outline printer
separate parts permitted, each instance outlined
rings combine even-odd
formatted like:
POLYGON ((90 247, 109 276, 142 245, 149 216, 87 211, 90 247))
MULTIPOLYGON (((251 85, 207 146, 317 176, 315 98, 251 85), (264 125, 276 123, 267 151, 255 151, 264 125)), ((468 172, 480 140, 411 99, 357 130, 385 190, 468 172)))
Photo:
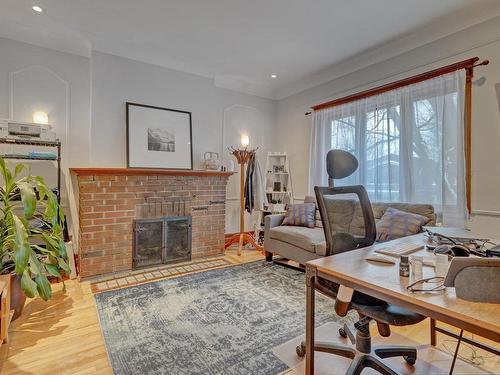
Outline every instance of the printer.
POLYGON ((35 140, 52 142, 56 141, 56 135, 52 128, 52 126, 43 124, 27 123, 4 119, 0 119, 0 138, 4 139, 21 140, 31 141, 35 140))

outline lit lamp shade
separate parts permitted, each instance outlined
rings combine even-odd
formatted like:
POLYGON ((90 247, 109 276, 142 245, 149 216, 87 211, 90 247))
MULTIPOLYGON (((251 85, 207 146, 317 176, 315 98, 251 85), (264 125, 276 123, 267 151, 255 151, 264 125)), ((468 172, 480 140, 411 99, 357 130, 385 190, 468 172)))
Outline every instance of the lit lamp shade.
POLYGON ((247 135, 242 135, 241 138, 241 146, 244 147, 248 147, 249 145, 249 136, 247 135))
POLYGON ((33 113, 33 122, 37 124, 48 124, 48 114, 45 112, 41 111, 37 111, 33 113))

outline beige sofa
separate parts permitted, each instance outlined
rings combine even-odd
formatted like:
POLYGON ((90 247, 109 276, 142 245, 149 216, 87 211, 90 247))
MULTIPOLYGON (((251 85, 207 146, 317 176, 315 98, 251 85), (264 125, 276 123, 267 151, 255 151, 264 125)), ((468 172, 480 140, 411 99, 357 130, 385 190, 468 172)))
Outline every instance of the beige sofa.
MULTIPOLYGON (((326 255, 326 243, 320 217, 317 209, 316 214, 316 224, 314 228, 298 226, 282 226, 284 214, 265 216, 264 246, 266 253, 266 258, 269 262, 275 254, 302 264, 308 261, 322 257, 326 255)), ((330 220, 338 231, 347 230, 354 235, 364 236, 364 224, 362 214, 359 205, 355 201, 347 200, 332 199, 329 210, 332 214, 330 220)), ((376 223, 381 218, 388 207, 425 216, 429 218, 427 225, 434 225, 436 220, 433 206, 428 204, 386 203, 371 203, 376 223)), ((315 203, 315 197, 308 196, 304 202, 309 203, 315 203)))

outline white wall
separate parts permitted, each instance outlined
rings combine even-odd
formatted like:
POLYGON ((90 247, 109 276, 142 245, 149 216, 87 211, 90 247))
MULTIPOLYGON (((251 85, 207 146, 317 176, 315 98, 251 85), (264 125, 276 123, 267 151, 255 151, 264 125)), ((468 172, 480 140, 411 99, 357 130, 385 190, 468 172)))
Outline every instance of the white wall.
MULTIPOLYGON (((234 105, 241 105, 255 109, 261 115, 258 123, 247 124, 251 128, 256 128, 264 133, 272 132, 274 121, 275 101, 261 98, 215 87, 212 80, 202 77, 99 52, 92 52, 92 126, 91 159, 93 164, 104 166, 126 167, 126 153, 125 102, 127 101, 192 112, 194 169, 202 168, 203 155, 205 151, 222 152, 223 110, 234 105), (115 147, 111 153, 110 142, 115 147)), ((269 144, 271 137, 264 137, 264 144, 257 145, 264 148, 269 144)))
POLYGON ((482 77, 486 79, 483 85, 473 85, 473 106, 472 171, 473 175, 472 186, 472 206, 474 214, 471 223, 471 228, 490 236, 495 236, 500 239, 500 154, 499 150, 500 138, 500 115, 494 85, 500 82, 500 17, 489 21, 380 63, 374 64, 363 69, 333 80, 329 82, 284 99, 278 102, 277 125, 278 142, 277 147, 289 152, 291 167, 294 174, 294 192, 297 197, 307 195, 311 117, 304 115, 312 105, 343 96, 424 71, 475 56, 490 60, 490 66, 476 68, 475 79, 482 77))
MULTIPOLYGON (((92 59, 92 118, 91 141, 91 164, 101 166, 126 167, 126 147, 125 102, 132 102, 192 112, 193 142, 193 163, 195 169, 202 169, 203 154, 207 151, 217 151, 221 156, 228 155, 227 145, 239 145, 239 135, 234 133, 228 139, 228 144, 223 145, 223 132, 224 114, 241 108, 239 118, 243 124, 241 130, 250 134, 252 146, 259 146, 259 158, 264 164, 266 150, 271 150, 274 131, 276 105, 274 101, 215 87, 212 80, 198 76, 103 53, 93 52, 92 59)), ((226 232, 238 232, 238 202, 235 195, 239 181, 238 176, 232 176, 229 181, 226 232)), ((250 228, 250 220, 247 220, 247 228, 250 228)))
MULTIPOLYGON (((0 118, 9 118, 14 120, 31 122, 33 111, 40 110, 48 113, 50 123, 54 128, 62 144, 62 185, 63 205, 69 219, 70 225, 76 214, 75 207, 68 202, 74 202, 68 170, 72 166, 87 166, 89 162, 90 98, 90 62, 88 58, 60 52, 7 39, 0 38, 0 118)), ((55 162, 34 161, 30 162, 33 174, 44 176, 50 186, 57 186, 57 171, 55 162)), ((32 151, 31 147, 26 146, 21 148, 2 145, 0 153, 18 151, 32 151)), ((49 151, 45 148, 38 148, 39 151, 49 151)), ((7 164, 14 165, 14 160, 7 164)))
POLYGON ((88 58, 60 52, 7 39, 0 38, 0 118, 12 118, 19 121, 31 121, 33 110, 45 110, 49 115, 49 121, 55 128, 63 144, 63 148, 68 151, 64 160, 65 166, 76 165, 87 165, 89 158, 90 95, 90 63, 88 58))
MULTIPOLYGON (((272 148, 275 120, 276 102, 215 87, 212 80, 201 77, 94 51, 90 59, 11 40, 0 38, 0 118, 13 118, 20 121, 30 121, 34 110, 46 110, 62 142, 63 154, 63 187, 70 183, 68 176, 68 167, 126 167, 126 141, 125 102, 129 101, 192 112, 194 169, 201 169, 204 151, 215 151, 227 157, 227 145, 238 145, 240 132, 249 133, 253 146, 258 146, 261 163, 265 162, 265 153, 272 148), (224 118, 226 118, 225 142, 223 142, 223 130, 224 118)), ((232 176, 229 183, 226 228, 227 232, 238 232, 238 176, 232 176)), ((36 162, 33 172, 48 177, 49 183, 56 184, 54 163, 47 162, 36 162)), ((71 194, 72 187, 68 185, 70 207, 65 210, 75 219, 75 203, 71 194)), ((247 219, 247 228, 252 227, 247 219)), ((10 151, 2 148, 0 152, 10 151)))

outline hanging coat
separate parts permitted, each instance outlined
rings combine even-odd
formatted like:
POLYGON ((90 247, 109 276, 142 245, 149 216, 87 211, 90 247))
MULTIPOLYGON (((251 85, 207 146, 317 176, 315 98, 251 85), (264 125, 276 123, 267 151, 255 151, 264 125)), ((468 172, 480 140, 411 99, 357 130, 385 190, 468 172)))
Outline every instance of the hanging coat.
POLYGON ((263 207, 267 202, 267 197, 265 191, 265 187, 263 181, 261 170, 256 154, 253 154, 248 163, 246 173, 246 177, 244 189, 245 199, 245 210, 251 214, 254 209, 260 210, 264 208, 263 207))
POLYGON ((247 166, 245 184, 244 188, 245 202, 245 210, 250 213, 253 211, 254 207, 253 179, 255 165, 255 152, 250 158, 247 166))
POLYGON ((265 181, 262 176, 260 165, 257 158, 255 158, 255 164, 253 178, 254 205, 254 208, 258 210, 263 210, 264 206, 268 204, 267 196, 265 189, 265 181))

